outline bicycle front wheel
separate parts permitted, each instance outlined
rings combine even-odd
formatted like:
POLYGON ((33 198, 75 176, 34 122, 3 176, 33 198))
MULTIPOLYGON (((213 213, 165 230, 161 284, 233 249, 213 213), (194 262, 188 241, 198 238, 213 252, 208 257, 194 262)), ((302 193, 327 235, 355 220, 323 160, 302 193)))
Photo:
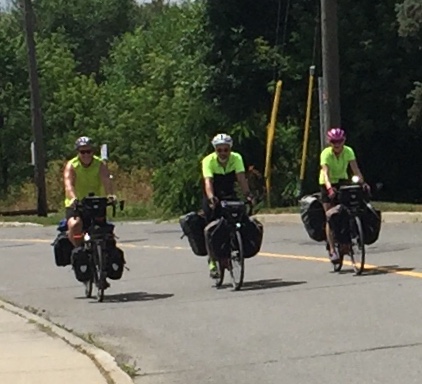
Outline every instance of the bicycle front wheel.
POLYGON ((357 215, 354 219, 355 230, 353 231, 352 246, 351 256, 353 268, 356 274, 357 275, 361 275, 364 270, 365 264, 365 248, 364 237, 361 220, 357 215))
POLYGON ((225 269, 225 263, 219 260, 215 263, 217 264, 218 274, 218 278, 216 279, 215 286, 219 289, 222 285, 224 281, 225 269))
POLYGON ((85 294, 86 298, 91 298, 92 294, 93 286, 93 281, 94 279, 92 275, 90 279, 91 280, 86 281, 85 284, 85 294))
POLYGON ((104 268, 104 256, 101 245, 97 245, 97 255, 98 259, 97 268, 98 277, 97 286, 97 301, 101 303, 104 299, 104 294, 105 278, 103 270, 104 268))
POLYGON ((230 268, 230 273, 232 280, 232 285, 235 291, 238 291, 242 287, 244 278, 244 255, 242 238, 240 232, 236 230, 236 234, 232 241, 231 247, 230 268))

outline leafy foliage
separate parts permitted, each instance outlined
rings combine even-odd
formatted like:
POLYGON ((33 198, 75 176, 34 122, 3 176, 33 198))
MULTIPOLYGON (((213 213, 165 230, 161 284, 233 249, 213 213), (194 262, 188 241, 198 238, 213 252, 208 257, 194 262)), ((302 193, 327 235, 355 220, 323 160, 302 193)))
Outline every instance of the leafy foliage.
MULTIPOLYGON (((281 206, 294 204, 300 164, 309 65, 315 64, 320 73, 318 2, 307 0, 280 3, 274 0, 201 0, 172 3, 162 0, 143 5, 133 0, 52 1, 34 0, 38 28, 36 37, 47 159, 52 164, 49 175, 60 170, 65 159, 72 155, 72 144, 76 136, 90 134, 98 144, 105 143, 109 145, 111 159, 120 165, 115 171, 132 177, 121 177, 121 183, 128 182, 134 193, 119 185, 133 199, 153 196, 154 203, 168 212, 182 212, 198 208, 201 192, 200 161, 211 149, 210 138, 218 132, 229 132, 235 140, 235 150, 242 154, 246 165, 261 189, 265 162, 266 132, 273 100, 275 80, 283 79, 283 87, 272 161, 272 204, 281 206), (133 178, 142 175, 142 183, 133 183, 133 178)), ((386 186, 383 199, 413 201, 419 197, 422 182, 414 178, 416 168, 422 166, 419 149, 422 143, 422 129, 409 129, 408 124, 421 127, 422 95, 422 49, 422 8, 418 0, 405 0, 396 6, 396 1, 339 0, 339 26, 341 69, 341 99, 343 124, 366 177, 370 182, 383 181, 386 186), (386 155, 393 160, 385 173, 386 155)), ((31 138, 27 64, 20 8, 0 14, 0 191, 5 195, 32 177, 29 150, 31 138)), ((310 144, 305 185, 310 193, 317 187, 319 143, 317 93, 315 88, 310 144)), ((62 197, 49 194, 51 204, 60 204, 62 197)), ((48 185, 50 189, 62 193, 61 188, 48 185)))

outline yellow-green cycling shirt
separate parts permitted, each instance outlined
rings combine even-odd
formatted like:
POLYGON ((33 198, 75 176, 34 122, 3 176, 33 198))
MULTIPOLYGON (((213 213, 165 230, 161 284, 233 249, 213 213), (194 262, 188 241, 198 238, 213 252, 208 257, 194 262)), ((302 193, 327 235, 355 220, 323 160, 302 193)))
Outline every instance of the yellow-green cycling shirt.
POLYGON ((220 198, 234 195, 235 193, 234 187, 236 180, 236 174, 239 173, 245 172, 245 169, 242 157, 239 153, 231 152, 230 156, 225 166, 222 166, 218 161, 217 154, 214 152, 207 156, 202 161, 202 172, 203 178, 212 178, 213 182, 214 194, 220 198))
MULTIPOLYGON (((77 156, 69 161, 73 167, 75 171, 75 191, 77 199, 80 200, 87 196, 92 192, 97 196, 105 196, 105 192, 102 181, 100 175, 100 168, 102 161, 98 156, 94 156, 92 163, 88 167, 84 167, 77 156)), ((67 196, 65 199, 65 207, 69 207, 72 202, 67 196)))
MULTIPOLYGON (((337 157, 334 153, 331 147, 326 147, 321 153, 320 158, 320 162, 321 168, 324 164, 328 166, 328 173, 330 180, 332 184, 338 183, 340 179, 348 179, 348 174, 347 174, 349 162, 356 159, 355 154, 352 148, 344 145, 342 153, 337 157)), ((319 184, 324 186, 325 182, 325 178, 322 169, 321 169, 319 177, 319 184)))

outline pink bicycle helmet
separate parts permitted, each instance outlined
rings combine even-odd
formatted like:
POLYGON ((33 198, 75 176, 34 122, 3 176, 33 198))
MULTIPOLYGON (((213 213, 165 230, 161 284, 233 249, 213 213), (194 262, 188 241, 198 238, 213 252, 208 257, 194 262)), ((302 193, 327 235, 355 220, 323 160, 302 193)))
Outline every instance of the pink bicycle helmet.
POLYGON ((327 133, 328 142, 329 141, 341 141, 346 139, 345 133, 344 130, 343 130, 339 128, 331 128, 327 133))

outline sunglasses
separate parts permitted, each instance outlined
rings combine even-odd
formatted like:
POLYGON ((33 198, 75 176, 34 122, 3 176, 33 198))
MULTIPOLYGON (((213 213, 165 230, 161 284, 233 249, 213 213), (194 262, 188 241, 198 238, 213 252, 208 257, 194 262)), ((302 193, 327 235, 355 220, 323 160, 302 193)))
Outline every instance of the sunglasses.
POLYGON ((344 142, 344 140, 331 140, 330 143, 336 145, 336 144, 340 144, 344 142))
POLYGON ((91 154, 94 152, 91 150, 80 150, 79 153, 83 155, 86 154, 91 154))
POLYGON ((228 153, 229 151, 229 149, 224 149, 220 148, 216 150, 218 154, 219 153, 228 153))

